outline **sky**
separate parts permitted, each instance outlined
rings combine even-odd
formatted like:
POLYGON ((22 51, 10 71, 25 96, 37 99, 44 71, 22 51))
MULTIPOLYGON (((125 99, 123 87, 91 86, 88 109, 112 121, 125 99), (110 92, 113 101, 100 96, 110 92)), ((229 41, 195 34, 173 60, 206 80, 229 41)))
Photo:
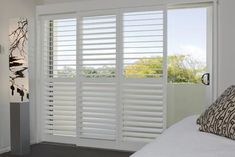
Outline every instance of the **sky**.
POLYGON ((194 58, 202 62, 206 62, 206 43, 207 17, 206 8, 195 8, 193 9, 187 9, 169 10, 168 13, 168 55, 181 54, 191 55, 194 58))

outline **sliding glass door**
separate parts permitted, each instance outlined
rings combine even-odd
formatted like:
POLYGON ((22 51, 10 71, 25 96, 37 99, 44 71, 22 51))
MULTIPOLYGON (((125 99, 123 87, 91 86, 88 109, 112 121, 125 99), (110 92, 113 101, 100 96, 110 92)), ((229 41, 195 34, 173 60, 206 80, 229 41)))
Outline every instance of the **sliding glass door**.
POLYGON ((177 7, 168 10, 168 100, 168 126, 169 126, 186 117, 195 114, 200 114, 212 101, 212 87, 213 77, 212 73, 213 71, 212 67, 213 57, 212 38, 213 24, 212 7, 209 5, 203 6, 197 5, 196 7, 190 6, 177 7))
POLYGON ((199 114, 212 100, 213 65, 213 32, 212 9, 210 5, 203 6, 199 5, 187 7, 171 8, 167 10, 165 6, 106 10, 83 12, 72 14, 42 16, 40 30, 41 73, 40 84, 41 92, 39 96, 40 103, 38 112, 40 119, 40 139, 44 141, 74 144, 83 146, 127 150, 137 150, 147 143, 152 141, 162 134, 166 127, 192 114, 199 114))

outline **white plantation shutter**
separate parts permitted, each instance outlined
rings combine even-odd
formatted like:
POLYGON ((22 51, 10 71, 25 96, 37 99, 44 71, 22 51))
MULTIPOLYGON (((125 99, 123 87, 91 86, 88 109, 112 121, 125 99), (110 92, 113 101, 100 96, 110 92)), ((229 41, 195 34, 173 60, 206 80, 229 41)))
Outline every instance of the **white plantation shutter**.
POLYGON ((122 85, 123 122, 122 129, 122 136, 124 141, 147 142, 151 141, 163 132, 164 126, 164 82, 163 71, 164 41, 164 30, 163 11, 146 11, 142 12, 136 12, 124 13, 123 20, 123 67, 124 79, 122 85))
POLYGON ((86 139, 116 140, 116 132, 117 128, 116 124, 117 118, 116 108, 117 104, 117 84, 115 80, 116 74, 116 15, 104 15, 100 16, 89 16, 83 17, 80 23, 80 35, 79 33, 80 40, 79 67, 80 71, 79 106, 79 116, 80 114, 79 129, 80 137, 86 139))
POLYGON ((45 138, 44 140, 47 140, 46 137, 54 136, 71 137, 76 137, 76 72, 76 19, 58 19, 54 20, 44 20, 44 28, 43 53, 43 71, 44 81, 43 100, 44 100, 42 113, 44 114, 44 118, 43 122, 45 138))
POLYGON ((105 148, 129 150, 136 150, 162 133, 165 127, 165 115, 166 71, 166 31, 164 11, 153 8, 135 11, 111 10, 92 12, 82 12, 77 19, 69 18, 62 18, 44 21, 43 56, 43 109, 42 111, 44 139, 45 141, 75 143, 80 146, 98 147, 105 148))

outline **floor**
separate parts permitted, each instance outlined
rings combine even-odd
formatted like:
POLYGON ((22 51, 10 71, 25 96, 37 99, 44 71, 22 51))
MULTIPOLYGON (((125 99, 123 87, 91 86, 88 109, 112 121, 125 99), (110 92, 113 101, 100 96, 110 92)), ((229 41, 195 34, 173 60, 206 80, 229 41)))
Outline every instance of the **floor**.
MULTIPOLYGON (((133 153, 128 152, 124 152, 118 151, 109 150, 90 148, 78 147, 65 145, 51 144, 45 143, 41 143, 43 144, 37 144, 32 146, 31 150, 31 154, 23 156, 21 157, 128 157, 133 153)), ((1 157, 17 157, 14 155, 9 154, 11 153, 6 153, 1 155, 0 156, 1 157)))

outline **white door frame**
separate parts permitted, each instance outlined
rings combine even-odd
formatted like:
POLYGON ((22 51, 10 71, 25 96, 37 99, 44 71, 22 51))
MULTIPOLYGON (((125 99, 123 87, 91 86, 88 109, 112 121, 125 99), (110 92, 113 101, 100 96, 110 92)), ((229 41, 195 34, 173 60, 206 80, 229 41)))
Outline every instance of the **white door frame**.
MULTIPOLYGON (((41 112, 40 114, 42 100, 41 102, 40 98, 41 92, 41 86, 40 88, 41 83, 42 83, 40 79, 39 80, 41 73, 41 61, 40 61, 41 56, 40 51, 41 53, 41 41, 40 30, 41 32, 40 17, 43 15, 48 15, 52 14, 56 15, 66 13, 75 13, 78 11, 82 10, 83 5, 81 8, 74 5, 68 5, 62 6, 58 4, 58 5, 47 6, 43 6, 37 7, 36 19, 37 27, 37 52, 35 55, 39 60, 37 60, 36 72, 37 80, 34 82, 37 83, 37 88, 36 90, 37 94, 36 101, 37 105, 36 106, 37 113, 35 117, 37 120, 37 142, 41 142, 42 138, 41 132, 42 133, 41 127, 42 129, 41 122, 41 112), (54 7, 56 6, 61 6, 59 7, 54 7)), ((213 36, 212 40, 213 44, 212 46, 213 56, 213 68, 212 73, 213 81, 211 82, 213 86, 213 98, 214 100, 217 96, 218 90, 218 63, 218 16, 217 1, 215 0, 211 0, 213 1, 205 1, 205 3, 209 2, 213 2, 213 36)), ((176 4, 169 4, 168 7, 169 5, 168 9, 171 6, 178 5, 176 4)), ((133 6, 129 4, 133 4, 134 3, 128 3, 130 7, 134 7, 133 6)), ((116 5, 107 4, 108 7, 112 6, 116 5)), ((125 5, 121 3, 119 6, 127 6, 125 5)), ((135 7, 140 6, 139 2, 135 7)), ((97 142, 98 146, 100 144, 98 140, 97 142)), ((195 4, 198 4, 197 0, 196 2, 195 0, 195 4)), ((78 3, 70 3, 73 4, 80 4, 78 3)), ((131 1, 135 2, 133 0, 128 0, 131 2, 131 1)), ((179 4, 185 4, 181 2, 180 2, 179 4)), ((103 6, 102 7, 99 5, 101 9, 103 6)), ((145 3, 144 1, 141 3, 145 3)), ((88 2, 83 2, 86 3, 88 2)), ((187 4, 189 3, 184 3, 187 4)), ((91 6, 93 5, 88 5, 91 6)))

